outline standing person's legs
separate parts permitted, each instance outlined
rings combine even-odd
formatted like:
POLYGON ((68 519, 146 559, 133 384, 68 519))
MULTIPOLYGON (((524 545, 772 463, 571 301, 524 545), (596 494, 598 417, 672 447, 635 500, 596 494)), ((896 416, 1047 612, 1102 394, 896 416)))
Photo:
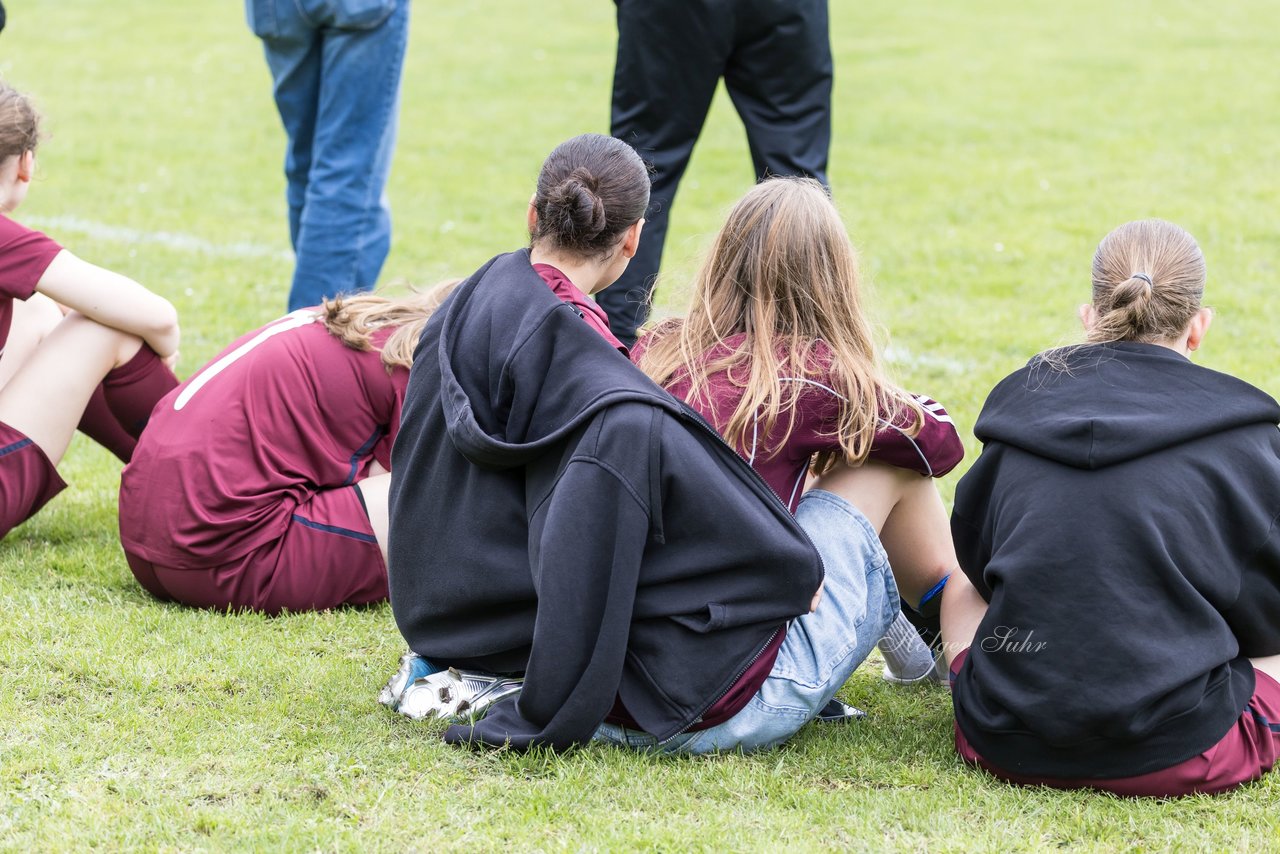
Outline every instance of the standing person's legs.
POLYGON ((735 49, 725 70, 725 86, 744 124, 758 180, 768 175, 808 176, 828 185, 827 170, 831 131, 831 102, 833 75, 827 0, 749 0, 738 17, 739 31, 735 49))
POLYGON ((74 313, 64 318, 30 355, 0 391, 0 461, 13 476, 0 478, 0 536, 36 512, 65 486, 54 469, 68 447, 87 402, 104 377, 112 368, 128 363, 142 347, 141 340, 101 325, 74 313))
POLYGON ((628 346, 634 343, 637 328, 647 319, 649 304, 661 260, 670 208, 707 114, 731 47, 732 23, 728 4, 714 0, 620 0, 617 5, 618 42, 611 111, 611 134, 632 146, 654 170, 650 204, 639 250, 620 279, 596 297, 609 316, 611 331, 628 346))
POLYGON ((312 159, 312 140, 315 130, 320 84, 320 37, 314 26, 302 16, 293 0, 246 0, 246 12, 251 29, 262 40, 267 63, 273 78, 273 95, 287 138, 285 165, 287 199, 291 245, 297 250, 298 236, 312 159))
POLYGON ((340 10, 322 22, 317 110, 311 142, 311 160, 296 241, 297 262, 289 304, 292 311, 340 293, 372 289, 391 246, 391 222, 385 192, 395 142, 401 74, 408 33, 409 0, 382 0, 375 4, 364 3, 366 15, 343 15, 340 10))

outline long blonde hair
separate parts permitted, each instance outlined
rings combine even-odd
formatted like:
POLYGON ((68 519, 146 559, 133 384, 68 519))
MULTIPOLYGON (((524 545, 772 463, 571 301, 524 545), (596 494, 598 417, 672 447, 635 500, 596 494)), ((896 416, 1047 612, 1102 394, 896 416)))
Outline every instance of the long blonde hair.
POLYGON ((881 415, 897 422, 909 410, 913 414, 910 433, 918 432, 924 418, 918 402, 888 381, 879 363, 870 324, 861 307, 856 255, 839 215, 822 186, 813 179, 775 178, 759 183, 733 207, 695 278, 695 296, 686 318, 664 322, 651 333, 639 362, 640 369, 665 388, 687 379, 691 382, 690 403, 707 393, 708 377, 722 371, 743 393, 722 434, 734 447, 745 447, 758 419, 764 435, 770 435, 784 412, 787 416, 785 433, 766 453, 775 455, 787 442, 794 427, 794 407, 807 384, 783 381, 783 372, 821 378, 842 397, 835 435, 843 453, 820 453, 813 468, 821 474, 841 459, 854 465, 867 459, 881 415), (730 348, 725 340, 736 334, 746 334, 741 344, 730 348), (728 347, 726 355, 707 358, 716 347, 728 347))
POLYGON ((376 332, 387 327, 396 327, 381 347, 381 358, 389 371, 396 367, 411 368, 413 353, 426 322, 462 279, 453 279, 441 282, 426 290, 401 297, 389 297, 378 294, 361 294, 324 299, 321 310, 321 319, 329 333, 336 337, 349 347, 361 351, 375 350, 372 339, 376 332))

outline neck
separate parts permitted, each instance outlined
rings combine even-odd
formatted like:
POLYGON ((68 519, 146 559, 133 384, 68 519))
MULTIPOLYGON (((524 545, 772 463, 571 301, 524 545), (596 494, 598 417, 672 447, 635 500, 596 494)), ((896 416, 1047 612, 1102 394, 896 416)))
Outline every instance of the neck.
POLYGON ((1172 350, 1190 359, 1192 351, 1188 343, 1188 337, 1185 335, 1180 338, 1175 340, 1167 340, 1152 342, 1172 350))
POLYGON ((577 287, 586 294, 590 295, 598 292, 612 283, 613 279, 609 277, 610 259, 603 262, 553 251, 535 244, 530 251, 530 262, 536 264, 548 264, 557 268, 577 287))

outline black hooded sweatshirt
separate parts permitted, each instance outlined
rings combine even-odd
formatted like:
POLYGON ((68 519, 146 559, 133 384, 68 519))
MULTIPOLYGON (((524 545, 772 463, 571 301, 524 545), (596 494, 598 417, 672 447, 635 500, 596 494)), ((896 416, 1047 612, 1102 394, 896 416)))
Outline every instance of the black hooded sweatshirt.
POLYGON ((1280 435, 1280 407, 1271 397, 1239 379, 1197 366, 1176 352, 1154 344, 1118 343, 1068 349, 1064 371, 1035 360, 994 388, 975 427, 984 452, 958 485, 952 523, 960 564, 990 604, 952 694, 958 725, 981 756, 995 766, 1020 774, 1070 779, 1129 777, 1174 766, 1216 744, 1236 721, 1254 690, 1254 672, 1246 658, 1280 653, 1280 435))
POLYGON ((427 324, 416 353, 393 454, 389 556, 390 598, 397 623, 412 650, 442 664, 526 675, 519 699, 500 702, 476 725, 449 728, 446 741, 561 749, 588 741, 618 698, 639 726, 663 740, 683 731, 728 690, 787 620, 805 612, 822 578, 822 563, 811 542, 767 485, 697 414, 653 383, 552 293, 521 251, 496 257, 462 284, 427 324))

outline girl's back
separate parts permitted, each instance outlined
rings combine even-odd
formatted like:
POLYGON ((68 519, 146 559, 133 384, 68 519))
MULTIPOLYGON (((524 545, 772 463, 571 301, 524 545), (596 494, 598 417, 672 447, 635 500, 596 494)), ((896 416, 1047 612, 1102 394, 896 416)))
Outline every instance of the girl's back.
MULTIPOLYGON (((842 406, 848 399, 835 388, 831 373, 832 352, 820 341, 813 346, 811 364, 802 369, 794 369, 783 360, 779 376, 783 386, 793 395, 785 413, 769 428, 756 413, 747 441, 732 443, 794 513, 802 494, 814 454, 837 454, 841 449, 839 434, 842 406)), ((914 431, 914 412, 879 413, 879 422, 868 458, 935 477, 948 473, 961 460, 964 449, 950 417, 939 403, 919 395, 913 397, 923 412, 918 432, 914 431)), ((697 394, 686 370, 666 386, 669 392, 686 401, 724 435, 745 393, 744 370, 729 368, 707 374, 704 385, 697 394)), ((718 362, 745 348, 747 336, 743 332, 731 336, 707 353, 706 363, 718 362)), ((643 354, 643 340, 637 349, 637 359, 643 354)))
POLYGON ((695 279, 695 299, 686 317, 661 324, 638 345, 635 361, 651 378, 700 411, 753 466, 794 512, 812 459, 816 473, 828 471, 838 462, 858 465, 870 459, 940 477, 957 464, 964 452, 951 420, 936 402, 908 394, 890 383, 879 364, 870 324, 864 313, 856 254, 835 208, 820 183, 806 179, 773 178, 754 187, 732 208, 695 279))
MULTIPOLYGON (((217 565, 233 559, 278 535, 289 521, 292 507, 320 489, 349 485, 364 476, 373 459, 388 468, 408 373, 403 367, 388 371, 378 352, 353 350, 328 332, 316 310, 301 310, 241 337, 159 403, 130 463, 121 477, 121 537, 127 550, 154 562, 173 567, 217 565), (149 521, 157 517, 161 507, 172 528, 160 531, 149 521)), ((378 347, 394 330, 389 327, 374 334, 373 343, 378 347)))
POLYGON ((972 643, 952 661, 957 748, 962 757, 1014 782, 1067 788, 1094 787, 1125 795, 1167 796, 1226 790, 1269 771, 1279 753, 1280 686, 1267 672, 1280 675, 1280 540, 1275 525, 1280 499, 1280 404, 1248 383, 1191 363, 1213 317, 1203 304, 1205 261, 1193 237, 1170 222, 1147 220, 1125 224, 1104 237, 1093 257, 1091 302, 1079 309, 1089 343, 1042 354, 994 388, 975 427, 984 452, 958 485, 951 526, 960 563, 973 588, 959 581, 942 629, 954 649, 972 643))
POLYGON ((1253 672, 1239 638, 1250 638, 1270 622, 1273 645, 1280 645, 1280 623, 1264 611, 1275 599, 1274 585, 1259 585, 1269 567, 1280 566, 1280 543, 1270 535, 1274 512, 1280 505, 1280 407, 1268 395, 1234 378, 1195 365, 1173 351, 1155 344, 1121 343, 1085 346, 1071 354, 1067 371, 1034 362, 994 389, 975 429, 985 451, 959 485, 953 522, 959 560, 991 602, 986 621, 954 686, 958 721, 980 753, 998 765, 1061 777, 1136 775, 1172 765, 1211 746, 1234 721, 1253 690, 1253 672))

